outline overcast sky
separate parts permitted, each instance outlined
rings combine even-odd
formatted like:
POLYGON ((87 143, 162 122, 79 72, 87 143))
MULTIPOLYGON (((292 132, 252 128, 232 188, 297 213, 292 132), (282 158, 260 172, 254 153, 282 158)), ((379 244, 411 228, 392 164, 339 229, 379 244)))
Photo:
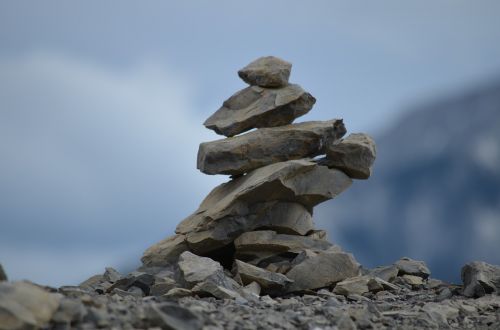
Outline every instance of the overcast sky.
POLYGON ((375 135, 393 122, 405 109, 438 96, 500 75, 500 2, 496 1, 301 1, 282 1, 184 1, 180 2, 144 1, 4 1, 0 4, 0 261, 12 279, 24 278, 51 285, 74 284, 108 266, 122 267, 138 259, 145 248, 172 232, 178 222, 195 210, 203 197, 226 177, 201 175, 196 169, 196 152, 200 142, 220 138, 200 124, 231 95, 245 86, 235 72, 258 56, 277 55, 293 63, 291 80, 312 93, 318 100, 312 111, 299 120, 344 118, 349 131, 364 131, 375 135))

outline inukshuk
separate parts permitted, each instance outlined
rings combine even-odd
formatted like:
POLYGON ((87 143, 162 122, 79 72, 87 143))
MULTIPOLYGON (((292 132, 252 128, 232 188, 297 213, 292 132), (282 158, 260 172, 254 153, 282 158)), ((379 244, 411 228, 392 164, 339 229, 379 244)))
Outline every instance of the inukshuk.
POLYGON ((217 111, 205 121, 204 125, 227 138, 200 144, 196 167, 205 174, 231 174, 230 180, 212 190, 196 211, 177 226, 175 235, 167 238, 149 248, 142 258, 144 267, 175 267, 180 274, 185 287, 193 292, 210 294, 220 298, 234 297, 243 285, 273 295, 328 287, 343 280, 359 275, 360 267, 351 254, 345 252, 327 240, 325 230, 315 230, 312 215, 314 206, 338 195, 351 185, 351 179, 368 179, 376 154, 374 141, 366 134, 352 134, 342 140, 346 132, 342 119, 291 123, 297 118, 309 112, 317 100, 297 84, 288 83, 292 64, 271 56, 257 59, 239 71, 239 76, 250 85, 227 99, 217 111))

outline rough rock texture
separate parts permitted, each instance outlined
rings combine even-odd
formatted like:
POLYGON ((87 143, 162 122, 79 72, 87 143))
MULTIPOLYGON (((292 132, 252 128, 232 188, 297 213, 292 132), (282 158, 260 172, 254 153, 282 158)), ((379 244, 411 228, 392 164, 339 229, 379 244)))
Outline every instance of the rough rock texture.
POLYGON ((326 144, 326 159, 322 160, 322 164, 327 165, 328 167, 340 169, 349 176, 356 179, 368 179, 371 174, 371 169, 376 157, 376 150, 375 143, 372 138, 365 134, 361 133, 355 133, 342 140, 338 143, 330 142, 326 144))
POLYGON ((271 272, 266 270, 241 261, 236 259, 235 264, 235 271, 237 275, 241 280, 244 285, 248 285, 254 282, 258 283, 260 287, 264 292, 271 293, 275 293, 285 289, 287 285, 294 282, 288 278, 284 275, 277 273, 271 272))
POLYGON ((418 276, 424 279, 428 278, 431 273, 424 261, 418 261, 407 257, 403 257, 394 264, 399 270, 399 275, 406 275, 404 274, 418 276))
POLYGON ((354 257, 350 254, 342 252, 330 252, 326 251, 308 256, 301 262, 293 267, 290 271, 286 273, 287 277, 294 281, 288 288, 289 292, 301 291, 321 288, 330 286, 347 278, 353 277, 358 275, 360 265, 355 261, 354 257))
MULTIPOLYGON (((288 160, 312 157, 325 153, 325 139, 336 141, 345 134, 346 130, 342 120, 335 120, 306 122, 277 127, 259 129, 239 136, 208 142, 201 143, 198 151, 197 168, 205 174, 224 174, 239 175, 263 166, 288 160)), ((364 171, 366 166, 370 167, 374 159, 373 157, 368 165, 366 155, 356 149, 345 153, 334 160, 333 165, 346 164, 353 170, 364 171)), ((353 146, 353 143, 344 143, 339 145, 353 146)))
POLYGON ((185 235, 174 235, 167 238, 155 244, 149 248, 145 251, 141 260, 144 265, 149 266, 161 266, 169 264, 175 262, 178 258, 181 253, 189 249, 187 244, 185 235))
POLYGON ((500 294, 500 267, 479 261, 474 261, 464 266, 461 271, 461 275, 464 287, 464 295, 470 297, 481 297, 486 294, 493 293, 500 294))
POLYGON ((263 87, 281 87, 287 85, 291 70, 292 64, 277 57, 271 56, 264 57, 261 57, 255 60, 240 70, 238 72, 239 77, 244 81, 250 85, 255 85, 263 87))
POLYGON ((308 160, 291 160, 265 166, 251 172, 246 175, 230 181, 215 188, 203 201, 197 211, 179 224, 176 229, 177 234, 186 234, 192 232, 207 230, 214 227, 217 221, 229 216, 236 218, 247 215, 249 206, 256 203, 278 200, 300 203, 310 209, 319 203, 335 197, 350 186, 352 182, 350 178, 341 171, 325 167, 308 160))
POLYGON ((238 92, 225 101, 220 109, 219 109, 204 122, 205 127, 225 136, 233 136, 254 128, 271 127, 286 125, 292 123, 294 119, 303 115, 311 110, 316 100, 313 96, 305 91, 299 85, 291 84, 284 87, 271 89, 254 86, 246 88, 238 92))
POLYGON ((56 294, 49 293, 35 285, 27 282, 17 282, 11 283, 3 281, 0 285, 0 329, 32 329, 44 327, 49 323, 60 304, 61 296, 56 294))

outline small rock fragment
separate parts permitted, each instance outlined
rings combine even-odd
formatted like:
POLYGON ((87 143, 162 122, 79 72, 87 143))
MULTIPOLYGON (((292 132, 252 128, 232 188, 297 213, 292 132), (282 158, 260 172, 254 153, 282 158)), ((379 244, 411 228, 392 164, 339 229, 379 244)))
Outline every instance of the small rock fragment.
POLYGON ((250 85, 255 85, 263 87, 279 87, 286 86, 291 72, 292 64, 277 57, 271 56, 264 57, 260 57, 238 71, 238 74, 241 79, 250 85))
POLYGON ((271 272, 266 270, 241 261, 236 259, 235 264, 235 270, 237 274, 241 279, 243 284, 246 285, 256 281, 265 292, 276 292, 282 290, 293 281, 286 277, 285 275, 271 272))
POLYGON ((156 326, 163 329, 180 330, 197 330, 202 329, 203 323, 200 317, 192 311, 177 304, 168 302, 157 304, 149 304, 146 308, 146 315, 151 326, 156 326))
POLYGON ((419 261, 411 259, 407 257, 403 257, 394 264, 398 268, 400 276, 407 274, 408 275, 413 275, 418 276, 424 279, 427 279, 431 273, 424 261, 419 261))

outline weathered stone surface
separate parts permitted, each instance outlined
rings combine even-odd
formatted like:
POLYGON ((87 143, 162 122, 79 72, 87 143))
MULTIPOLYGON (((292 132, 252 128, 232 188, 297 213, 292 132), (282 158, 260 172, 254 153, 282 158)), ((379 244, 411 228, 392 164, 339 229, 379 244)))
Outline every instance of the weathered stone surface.
POLYGON ((422 309, 432 320, 438 324, 440 328, 449 328, 449 321, 454 319, 459 316, 459 309, 453 307, 448 304, 441 304, 430 302, 423 305, 422 309))
POLYGON ((326 158, 321 160, 320 163, 329 167, 340 169, 350 177, 357 179, 366 179, 370 177, 371 173, 371 169, 376 157, 376 148, 375 143, 372 138, 365 134, 361 133, 356 133, 351 135, 337 143, 330 143, 326 144, 326 158))
POLYGON ((464 289, 464 295, 468 297, 480 297, 490 293, 500 293, 500 267, 498 266, 479 261, 474 261, 462 267, 461 273, 464 289))
POLYGON ((402 277, 406 283, 412 286, 412 287, 417 286, 424 285, 422 277, 413 275, 408 275, 406 274, 402 276, 402 277))
POLYGON ((381 266, 368 270, 367 274, 371 275, 371 276, 380 278, 384 280, 385 281, 390 282, 394 280, 398 274, 399 273, 399 269, 394 265, 390 265, 388 266, 381 266))
POLYGON ((315 255, 306 257, 303 261, 292 268, 286 275, 290 279, 294 281, 288 288, 289 292, 327 287, 348 278, 359 275, 359 265, 351 254, 340 252, 320 252, 315 255))
POLYGON ((186 251, 180 255, 178 264, 181 272, 186 283, 192 287, 196 284, 211 279, 209 278, 217 279, 215 278, 225 277, 224 273, 223 268, 219 263, 209 258, 205 257, 201 257, 194 254, 188 251, 186 251))
POLYGON ((105 273, 103 274, 103 278, 108 281, 113 283, 119 280, 124 277, 118 272, 118 271, 111 267, 106 267, 105 269, 105 273))
POLYGON ((6 282, 0 282, 0 329, 4 330, 21 329, 38 329, 46 326, 59 307, 62 296, 58 294, 53 294, 45 291, 37 286, 27 282, 16 282, 12 283, 6 282))
POLYGON ((385 290, 398 290, 398 287, 388 282, 376 277, 366 275, 364 276, 358 276, 346 279, 336 284, 333 291, 334 293, 346 296, 354 294, 361 294, 369 292, 373 292, 374 293, 385 290))
POLYGON ((183 235, 174 235, 167 238, 155 244, 147 249, 144 253, 141 259, 142 263, 146 266, 163 266, 175 263, 182 252, 189 250, 186 240, 186 237, 183 235))
POLYGON ((326 231, 324 230, 312 230, 306 235, 309 237, 313 239, 317 239, 326 240, 328 239, 328 235, 326 231))
POLYGON ((327 241, 319 239, 315 239, 305 236, 278 234, 275 231, 265 230, 263 231, 257 231, 247 232, 238 237, 234 242, 235 247, 237 252, 246 252, 253 251, 260 252, 264 251, 279 252, 286 252, 299 253, 304 250, 320 251, 324 251, 333 246, 332 244, 327 241))
POLYGON ((166 279, 163 281, 155 284, 151 286, 151 289, 150 294, 154 296, 159 296, 163 295, 167 293, 172 289, 178 286, 178 284, 172 279, 166 279))
POLYGON ((216 133, 228 136, 233 136, 254 128, 282 126, 292 123, 294 119, 303 115, 310 111, 316 101, 314 97, 305 91, 299 85, 291 84, 284 87, 271 89, 254 86, 248 87, 238 92, 225 101, 222 107, 218 110, 204 122, 204 126, 215 131, 216 133))
MULTIPOLYGON (((325 153, 325 142, 327 138, 333 142, 339 140, 347 132, 341 119, 326 121, 314 121, 269 128, 263 128, 241 135, 233 137, 209 142, 201 143, 198 150, 197 167, 201 172, 208 174, 222 174, 239 175, 269 164, 290 160, 316 156, 325 153)), ((350 151, 350 153, 342 157, 337 157, 341 161, 346 159, 352 163, 356 160, 355 165, 359 165, 361 152, 350 151)), ((352 143, 346 143, 347 146, 352 146, 352 143)))
POLYGON ((154 275, 141 272, 133 272, 128 275, 118 280, 106 289, 105 292, 111 292, 115 289, 119 289, 125 291, 127 291, 133 287, 140 289, 145 296, 150 294, 151 287, 154 283, 155 279, 154 275))
POLYGON ((7 281, 8 279, 6 274, 1 264, 0 265, 0 281, 7 281))
POLYGON ((398 268, 400 276, 407 274, 408 275, 413 275, 418 276, 424 279, 428 278, 431 273, 429 269, 423 261, 419 261, 411 259, 407 257, 404 257, 393 264, 398 268))
POLYGON ((211 281, 203 281, 205 282, 200 282, 194 286, 192 290, 195 294, 202 295, 210 295, 219 299, 242 299, 241 295, 237 292, 219 285, 211 281))
POLYGON ((308 210, 299 203, 279 202, 276 201, 272 202, 258 203, 249 207, 246 215, 241 217, 227 216, 216 222, 214 227, 208 230, 186 234, 189 247, 193 252, 203 254, 225 246, 230 243, 242 233, 259 228, 267 228, 275 230, 280 233, 285 233, 303 235, 314 229, 312 217, 308 210))
POLYGON ((186 308, 182 307, 177 304, 168 302, 166 302, 159 304, 151 304, 146 306, 145 314, 149 321, 151 326, 156 326, 162 329, 177 330, 197 330, 202 329, 203 323, 201 319, 198 315, 186 308))
POLYGON ((250 85, 255 85, 263 87, 279 87, 286 86, 291 72, 292 64, 280 58, 272 56, 268 56, 264 57, 261 57, 255 60, 240 70, 238 72, 239 77, 244 81, 250 85))
POLYGON ((310 210, 316 205, 326 200, 333 198, 349 187, 353 181, 341 171, 328 168, 307 160, 291 160, 265 166, 221 185, 212 190, 193 214, 181 222, 177 227, 176 232, 182 234, 207 230, 215 227, 218 221, 226 217, 233 217, 237 219, 248 215, 250 207, 255 204, 276 200, 300 203, 310 210))
POLYGON ((284 289, 288 285, 293 282, 293 281, 286 277, 285 275, 271 272, 266 270, 241 261, 239 260, 235 260, 235 268, 236 274, 240 277, 243 284, 248 285, 253 282, 257 282, 260 286, 264 292, 277 292, 284 289))

